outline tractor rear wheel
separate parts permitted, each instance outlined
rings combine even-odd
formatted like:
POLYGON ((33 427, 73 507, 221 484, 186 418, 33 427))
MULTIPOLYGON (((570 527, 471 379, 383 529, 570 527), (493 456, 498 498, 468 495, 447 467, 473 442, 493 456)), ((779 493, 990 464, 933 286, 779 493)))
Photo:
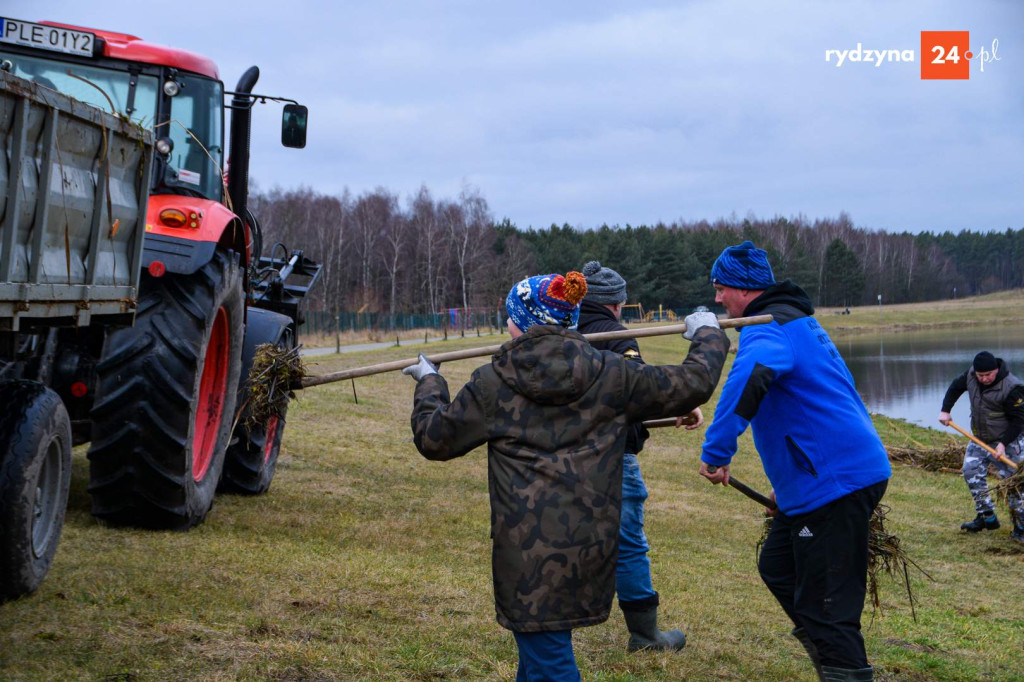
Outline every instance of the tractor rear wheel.
POLYGON ((211 261, 193 275, 143 276, 139 307, 134 326, 108 334, 97 370, 97 391, 92 413, 92 441, 89 452, 92 513, 99 518, 112 523, 147 527, 185 529, 202 522, 212 505, 231 433, 240 369, 244 303, 241 271, 234 253, 217 251, 211 261))
POLYGON ((34 592, 45 577, 56 551, 64 520, 71 477, 71 458, 72 440, 70 418, 61 400, 55 392, 36 382, 18 380, 0 384, 0 405, 4 406, 0 420, 0 602, 34 592))

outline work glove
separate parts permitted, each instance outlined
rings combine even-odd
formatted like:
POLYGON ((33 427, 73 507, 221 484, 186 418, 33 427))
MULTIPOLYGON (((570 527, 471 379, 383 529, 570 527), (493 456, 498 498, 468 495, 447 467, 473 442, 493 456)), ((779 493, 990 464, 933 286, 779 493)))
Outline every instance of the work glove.
POLYGON ((692 340, 698 329, 706 326, 721 329, 717 317, 718 316, 701 306, 683 320, 687 328, 683 335, 686 340, 692 340))
POLYGON ((418 382, 426 376, 433 374, 438 374, 438 366, 433 363, 421 353, 418 357, 418 363, 402 369, 402 373, 413 377, 418 382))

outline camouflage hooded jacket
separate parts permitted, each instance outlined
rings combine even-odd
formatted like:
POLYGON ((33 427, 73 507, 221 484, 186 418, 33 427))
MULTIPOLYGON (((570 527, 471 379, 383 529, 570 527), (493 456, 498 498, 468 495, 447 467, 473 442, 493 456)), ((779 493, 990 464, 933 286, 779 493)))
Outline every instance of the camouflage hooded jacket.
POLYGON ((479 367, 451 402, 446 381, 438 374, 428 375, 417 384, 411 421, 416 447, 429 460, 449 460, 488 442, 488 473, 491 508, 492 563, 497 619, 502 626, 520 632, 553 631, 597 624, 607 619, 613 599, 621 501, 622 455, 629 422, 685 414, 708 400, 719 380, 729 341, 720 329, 699 329, 681 366, 640 365, 612 352, 593 349, 580 334, 557 327, 539 325, 503 345, 490 364, 479 367))

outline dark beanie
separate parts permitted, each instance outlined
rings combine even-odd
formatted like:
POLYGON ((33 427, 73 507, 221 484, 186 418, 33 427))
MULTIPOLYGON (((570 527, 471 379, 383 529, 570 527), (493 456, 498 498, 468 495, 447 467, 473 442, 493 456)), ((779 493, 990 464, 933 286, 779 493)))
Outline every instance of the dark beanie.
POLYGON ((775 279, 765 251, 756 247, 748 240, 736 246, 727 247, 713 264, 711 271, 711 283, 742 289, 763 290, 775 284, 775 279))
POLYGON ((623 303, 627 300, 626 281, 615 271, 606 267, 602 267, 599 261, 589 261, 584 266, 582 272, 587 282, 587 293, 585 300, 601 304, 614 304, 623 303))
POLYGON ((991 353, 987 351, 982 351, 977 354, 973 361, 973 369, 977 372, 989 372, 998 368, 998 359, 991 353))

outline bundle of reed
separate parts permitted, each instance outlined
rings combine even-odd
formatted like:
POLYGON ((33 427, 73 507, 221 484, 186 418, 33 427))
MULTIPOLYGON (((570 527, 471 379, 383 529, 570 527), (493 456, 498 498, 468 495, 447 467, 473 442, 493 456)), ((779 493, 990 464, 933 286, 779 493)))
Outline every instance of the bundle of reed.
POLYGON ((270 343, 258 345, 254 354, 253 364, 246 382, 245 391, 246 401, 240 408, 240 413, 245 412, 245 426, 250 429, 267 424, 272 417, 281 417, 285 414, 289 400, 296 397, 292 387, 298 385, 308 375, 300 357, 301 345, 286 348, 270 343))
MULTIPOLYGON (((1003 502, 1007 503, 1010 495, 1020 497, 1024 496, 1024 469, 1018 468, 1009 476, 1003 479, 991 487, 990 491, 998 496, 1003 502)), ((1019 520, 1024 522, 1024 519, 1019 520)))
POLYGON ((963 446, 954 441, 952 441, 939 448, 886 447, 890 460, 929 471, 953 473, 959 473, 963 462, 964 450, 963 446))
POLYGON ((883 573, 897 579, 902 579, 907 593, 914 621, 916 622, 916 599, 912 591, 909 572, 911 566, 931 581, 931 576, 909 557, 900 540, 896 535, 888 532, 885 527, 885 521, 891 509, 886 505, 880 504, 874 509, 869 526, 868 592, 871 596, 873 608, 877 611, 881 606, 878 585, 879 575, 883 573))
MULTIPOLYGON (((868 565, 867 577, 868 589, 874 610, 878 610, 881 606, 879 591, 879 576, 884 573, 892 577, 901 578, 907 592, 913 618, 916 623, 916 599, 913 594, 909 575, 910 566, 914 568, 931 581, 931 576, 909 557, 898 537, 885 529, 885 521, 890 510, 887 505, 879 504, 874 508, 869 524, 868 565)), ((730 472, 729 485, 756 502, 773 510, 778 510, 774 502, 739 481, 730 472)), ((772 530, 773 518, 766 513, 760 537, 755 546, 755 561, 772 530)), ((709 471, 713 473, 714 467, 708 467, 709 471)))

